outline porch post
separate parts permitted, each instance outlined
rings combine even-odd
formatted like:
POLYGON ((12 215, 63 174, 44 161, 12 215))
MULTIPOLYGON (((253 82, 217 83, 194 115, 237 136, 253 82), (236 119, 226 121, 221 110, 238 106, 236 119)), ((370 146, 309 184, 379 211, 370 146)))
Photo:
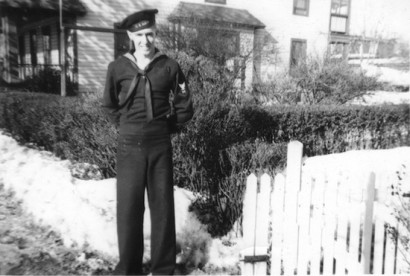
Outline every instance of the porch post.
POLYGON ((62 10, 63 6, 62 4, 62 0, 59 0, 59 6, 60 34, 60 56, 61 76, 61 96, 64 97, 66 96, 66 48, 65 33, 65 29, 63 25, 62 10))
POLYGON ((261 29, 259 28, 254 30, 254 57, 253 68, 252 83, 260 83, 261 77, 262 54, 263 46, 263 38, 265 30, 266 29, 261 29))
POLYGON ((3 22, 2 22, 4 37, 4 49, 3 72, 0 72, 2 77, 6 82, 10 83, 16 81, 18 78, 18 44, 17 29, 15 21, 8 15, 0 17, 3 22))

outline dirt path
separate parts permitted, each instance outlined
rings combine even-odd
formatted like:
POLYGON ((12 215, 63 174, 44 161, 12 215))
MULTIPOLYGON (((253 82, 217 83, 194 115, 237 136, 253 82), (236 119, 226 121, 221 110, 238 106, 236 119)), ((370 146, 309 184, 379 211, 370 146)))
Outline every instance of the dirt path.
POLYGON ((90 275, 111 274, 112 268, 112 262, 103 259, 93 252, 83 248, 68 248, 64 246, 60 237, 53 231, 49 228, 39 226, 34 224, 32 217, 24 212, 20 204, 13 196, 12 192, 5 190, 4 185, 0 182, 0 275, 6 274, 13 275, 65 275, 69 274, 86 275, 90 275))

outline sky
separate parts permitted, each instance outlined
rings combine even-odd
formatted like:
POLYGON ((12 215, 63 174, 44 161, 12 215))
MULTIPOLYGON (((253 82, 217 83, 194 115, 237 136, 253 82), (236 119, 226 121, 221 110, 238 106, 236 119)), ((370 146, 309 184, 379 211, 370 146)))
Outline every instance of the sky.
POLYGON ((408 41, 410 41, 410 33, 409 29, 410 23, 410 0, 351 0, 352 5, 351 14, 352 12, 350 27, 352 32, 357 34, 358 33, 366 32, 370 35, 375 34, 379 34, 388 38, 397 37, 402 37, 408 41))

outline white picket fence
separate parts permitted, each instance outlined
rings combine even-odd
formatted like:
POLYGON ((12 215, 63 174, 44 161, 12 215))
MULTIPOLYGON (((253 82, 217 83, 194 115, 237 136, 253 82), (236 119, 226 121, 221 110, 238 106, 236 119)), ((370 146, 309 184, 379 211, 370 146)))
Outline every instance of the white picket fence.
POLYGON ((296 141, 289 143, 288 152, 286 177, 281 174, 276 175, 273 184, 271 176, 264 174, 259 179, 253 174, 248 177, 243 210, 243 237, 245 246, 242 253, 242 275, 267 275, 268 263, 270 259, 270 275, 308 274, 312 275, 325 274, 390 274, 409 273, 409 264, 404 257, 402 244, 389 235, 387 225, 394 226, 397 231, 405 234, 406 229, 400 225, 393 214, 394 198, 391 194, 389 181, 372 172, 365 175, 336 175, 328 176, 321 173, 302 176, 302 144, 296 141))

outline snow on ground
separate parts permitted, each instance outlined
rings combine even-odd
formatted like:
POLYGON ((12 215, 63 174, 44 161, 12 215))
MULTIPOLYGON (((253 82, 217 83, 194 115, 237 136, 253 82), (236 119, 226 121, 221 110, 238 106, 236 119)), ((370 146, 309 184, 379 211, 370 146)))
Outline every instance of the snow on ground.
MULTIPOLYGON (((65 245, 89 246, 92 250, 97 250, 109 257, 117 258, 117 248, 115 208, 115 179, 97 180, 82 180, 72 177, 69 168, 71 162, 60 160, 49 152, 36 150, 20 145, 13 139, 0 130, 0 183, 4 184, 6 190, 9 189, 15 192, 15 197, 22 200, 23 207, 27 212, 32 214, 37 222, 42 225, 52 226, 62 237, 65 245)), ((239 260, 238 250, 237 246, 226 247, 219 239, 212 240, 204 227, 192 213, 188 212, 188 207, 195 197, 191 192, 175 187, 175 206, 177 239, 183 252, 179 254, 179 261, 195 263, 206 262, 214 267, 227 266, 235 266, 239 260), (200 247, 189 243, 202 242, 208 238, 207 248, 197 249, 197 253, 187 249, 200 247), (187 236, 196 237, 201 237, 202 240, 191 239, 187 241, 187 236), (196 258, 196 260, 190 260, 186 258, 196 258)), ((145 216, 144 228, 145 252, 144 259, 148 261, 150 250, 150 226, 149 209, 147 205, 145 216)))
POLYGON ((381 91, 371 91, 362 97, 358 98, 357 98, 349 102, 352 104, 368 105, 387 104, 410 104, 410 92, 401 92, 381 91))
POLYGON ((378 59, 350 60, 348 64, 353 64, 360 65, 362 69, 364 69, 369 76, 374 76, 378 77, 379 81, 388 83, 399 86, 410 86, 410 68, 407 68, 407 70, 399 70, 392 68, 384 66, 386 64, 406 64, 406 61, 401 58, 392 58, 390 59, 378 59))
MULTIPOLYGON (((376 76, 380 82, 387 83, 394 86, 409 87, 410 85, 410 67, 405 70, 400 70, 384 66, 386 64, 409 64, 401 58, 391 58, 389 59, 384 59, 354 60, 349 61, 350 64, 360 65, 366 72, 368 76, 376 76)), ((377 91, 370 91, 363 97, 355 99, 349 103, 356 104, 366 105, 387 104, 410 104, 410 92, 377 91)))
POLYGON ((375 65, 369 64, 362 64, 362 68, 366 70, 368 75, 374 76, 378 76, 379 81, 389 83, 400 86, 409 86, 410 84, 410 71, 405 72, 391 68, 385 67, 380 67, 375 65))
MULTIPOLYGON (((82 181, 71 176, 69 168, 70 162, 60 160, 48 152, 40 151, 19 145, 14 139, 6 135, 0 129, 0 183, 4 184, 6 189, 14 190, 16 198, 22 200, 23 207, 27 212, 32 214, 39 224, 51 226, 61 235, 66 245, 88 246, 92 249, 97 250, 115 259, 117 255, 117 246, 115 224, 115 179, 82 181)), ((188 210, 189 205, 195 197, 191 192, 175 187, 175 205, 177 235, 182 251, 178 258, 181 263, 205 264, 215 268, 237 267, 239 260, 239 254, 243 245, 241 238, 236 238, 232 235, 221 239, 212 239, 201 224, 188 210), (205 248, 199 245, 206 244, 205 248)), ((311 175, 324 174, 330 175, 368 173, 372 171, 386 173, 397 180, 396 172, 403 170, 410 177, 410 147, 402 147, 388 150, 372 150, 352 151, 336 154, 308 158, 304 161, 303 172, 311 175)), ((148 211, 145 218, 145 260, 149 259, 149 247, 150 227, 148 211)), ((406 185, 410 183, 407 176, 406 185)))
POLYGON ((305 160, 302 168, 303 172, 312 175, 340 175, 340 174, 353 176, 360 175, 368 176, 372 172, 379 174, 388 174, 391 178, 393 182, 389 184, 396 184, 399 180, 397 176, 399 172, 403 172, 406 177, 402 180, 405 185, 403 188, 410 189, 410 147, 398 147, 391 149, 367 150, 355 150, 327 155, 310 157, 305 160))

